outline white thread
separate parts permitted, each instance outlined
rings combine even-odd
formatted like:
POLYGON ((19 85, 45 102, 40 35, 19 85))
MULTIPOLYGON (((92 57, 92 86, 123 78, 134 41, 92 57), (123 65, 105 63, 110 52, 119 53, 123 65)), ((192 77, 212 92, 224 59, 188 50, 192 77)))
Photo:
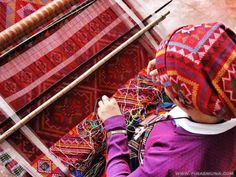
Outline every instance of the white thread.
MULTIPOLYGON (((139 25, 141 29, 145 27, 145 26, 142 22, 134 13, 122 0, 115 0, 126 13, 139 25)), ((145 34, 148 39, 156 51, 157 49, 158 51, 158 45, 155 40, 149 32, 146 32, 145 34)))

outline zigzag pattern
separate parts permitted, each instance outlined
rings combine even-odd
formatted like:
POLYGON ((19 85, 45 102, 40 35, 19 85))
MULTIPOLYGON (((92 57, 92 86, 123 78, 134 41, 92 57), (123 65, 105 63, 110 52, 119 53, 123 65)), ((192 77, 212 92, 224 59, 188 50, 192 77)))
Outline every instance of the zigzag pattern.
POLYGON ((225 92, 229 93, 230 97, 230 98, 232 101, 236 101, 236 83, 235 79, 236 73, 236 64, 232 64, 231 67, 229 67, 227 71, 229 72, 227 72, 228 76, 227 74, 228 77, 224 77, 222 78, 223 82, 223 88, 225 92), (229 88, 229 86, 233 87, 234 88, 229 88))
POLYGON ((197 64, 201 63, 200 62, 198 59, 197 61, 195 56, 194 58, 193 55, 195 53, 190 53, 187 51, 183 49, 177 49, 179 48, 175 46, 171 46, 169 45, 167 49, 169 51, 174 52, 186 57, 192 61, 193 62, 197 64), (188 53, 190 54, 187 54, 188 53))
MULTIPOLYGON (((191 61, 197 64, 199 64, 202 59, 211 47, 218 39, 224 31, 220 28, 218 28, 219 25, 217 24, 210 28, 208 32, 200 39, 201 36, 194 34, 189 34, 189 36, 181 39, 184 41, 180 42, 169 42, 169 44, 167 50, 168 51, 174 52, 186 57, 191 61), (194 46, 187 45, 188 41, 191 41, 190 44, 194 46), (195 39, 192 42, 191 40, 195 39), (197 42, 196 40, 197 38, 197 42)), ((195 31, 193 27, 188 30, 188 33, 191 33, 191 31, 195 31)), ((183 30, 180 32, 184 33, 186 33, 186 30, 183 32, 183 30)))
POLYGON ((181 90, 181 91, 185 92, 183 93, 185 98, 186 100, 187 98, 188 103, 191 104, 192 104, 192 98, 191 100, 192 94, 192 93, 186 83, 182 82, 180 82, 177 76, 175 80, 174 77, 170 77, 170 81, 178 85, 179 84, 180 84, 181 90))

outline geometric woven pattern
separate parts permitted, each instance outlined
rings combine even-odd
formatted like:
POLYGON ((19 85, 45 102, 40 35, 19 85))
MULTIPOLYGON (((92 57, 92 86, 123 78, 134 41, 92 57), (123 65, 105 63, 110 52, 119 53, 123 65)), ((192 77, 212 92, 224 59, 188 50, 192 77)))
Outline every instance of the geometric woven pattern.
POLYGON ((0 85, 2 89, 1 94, 10 105, 17 111, 22 108, 54 85, 61 79, 66 76, 95 54, 105 46, 106 46, 129 29, 125 25, 112 10, 108 3, 100 1, 99 2, 90 6, 83 12, 79 14, 63 25, 55 32, 53 32, 50 36, 46 36, 44 40, 32 46, 27 50, 12 58, 9 62, 2 66, 0 66, 0 85), (102 4, 103 8, 95 11, 102 4), (65 36, 62 38, 58 36, 65 36))
POLYGON ((172 34, 168 40, 164 42, 157 54, 157 67, 159 71, 160 79, 164 86, 169 89, 173 97, 178 99, 187 106, 194 107, 206 114, 216 116, 220 118, 230 119, 235 117, 236 109, 236 101, 235 96, 236 92, 235 85, 236 71, 235 73, 236 43, 235 39, 236 35, 231 30, 226 28, 223 24, 217 23, 210 23, 212 24, 191 25, 178 29, 172 34))
MULTIPOLYGON (((208 29, 210 30, 206 31, 207 28, 195 28, 199 26, 190 26, 186 28, 178 30, 169 43, 167 51, 175 52, 183 56, 184 56, 197 64, 199 64, 200 63, 202 59, 211 47, 217 40, 224 31, 223 29, 219 28, 219 24, 216 24, 212 27, 208 29), (184 33, 189 34, 182 38, 180 36, 184 33), (190 31, 194 31, 193 35, 190 31)), ((204 25, 207 26, 208 24, 204 25)))
MULTIPOLYGON (((126 37, 116 43, 97 57, 90 60, 89 59, 120 36, 129 30, 124 20, 129 20, 123 10, 121 13, 123 20, 116 14, 107 1, 101 0, 94 3, 85 10, 75 16, 70 18, 66 22, 47 32, 42 38, 43 40, 38 39, 10 58, 8 62, 1 64, 0 69, 1 74, 0 79, 1 95, 8 104, 15 110, 20 112, 20 117, 23 117, 62 89, 81 74, 129 37, 126 37), (83 63, 89 60, 86 64, 83 63)), ((66 134, 70 134, 72 129, 86 117, 89 121, 90 114, 94 109, 96 99, 105 94, 111 97, 117 89, 136 74, 142 68, 146 66, 151 57, 149 54, 139 42, 135 42, 113 58, 89 77, 33 119, 27 124, 34 132, 41 141, 49 148, 66 134)), ((49 159, 32 143, 20 132, 16 132, 8 140, 30 163, 34 169, 43 176, 63 176, 61 170, 49 159)), ((14 7, 16 13, 15 19, 19 20, 29 14, 40 6, 40 0, 33 4, 33 1, 19 0, 14 7)), ((75 161, 84 160, 87 155, 90 151, 79 150, 86 156, 82 157, 70 158, 72 164, 76 164, 75 161)), ((78 141, 79 145, 87 147, 88 143, 83 145, 83 141, 78 141)), ((97 143, 105 142, 103 139, 96 139, 97 143)), ((5 116, 0 116, 0 121, 5 121, 5 116)), ((66 140, 59 145, 68 145, 66 140)), ((83 167, 90 166, 89 162, 83 167)), ((97 145, 92 146, 99 150, 97 145)))
POLYGON ((53 163, 53 162, 44 155, 39 156, 36 160, 35 158, 35 160, 32 164, 32 165, 37 171, 38 172, 44 177, 54 176, 55 177, 59 177, 59 176, 63 177, 66 175, 62 172, 61 172, 59 168, 54 164, 53 163))
MULTIPOLYGON (((105 131, 101 128, 100 123, 94 113, 92 113, 68 133, 64 136, 49 149, 54 154, 64 163, 71 166, 84 173, 89 169, 94 158, 105 149, 105 131)), ((123 86, 119 88, 113 96, 117 100, 122 112, 126 117, 127 122, 127 126, 134 124, 133 117, 135 120, 140 122, 146 118, 141 115, 155 114, 155 108, 149 109, 152 105, 156 105, 161 101, 159 97, 161 88, 159 83, 153 83, 150 77, 146 74, 145 70, 141 70, 137 76, 131 79, 123 86), (141 114, 141 110, 143 112, 145 109, 145 113, 141 114)), ((162 110, 159 110, 158 114, 162 114, 166 111, 162 110)))
MULTIPOLYGON (((77 132, 71 129, 86 117, 87 117, 86 121, 94 117, 92 115, 86 116, 93 111, 97 98, 102 96, 104 93, 110 96, 114 93, 116 88, 122 85, 123 81, 119 79, 121 78, 116 78, 116 82, 113 83, 113 89, 108 84, 106 89, 104 84, 108 78, 106 77, 113 77, 113 75, 121 75, 123 79, 123 75, 122 71, 129 68, 125 65, 122 66, 123 69, 118 73, 114 72, 112 74, 112 67, 108 67, 115 63, 119 65, 120 63, 127 61, 127 57, 118 55, 114 61, 107 64, 86 80, 83 84, 76 87, 68 94, 41 114, 30 123, 32 127, 40 138, 49 147, 61 138, 59 142, 59 147, 64 147, 65 151, 67 149, 69 154, 65 156, 61 154, 59 149, 57 147, 58 143, 52 146, 54 150, 58 150, 56 154, 61 160, 67 164, 75 163, 75 161, 86 159, 87 155, 91 153, 91 149, 85 150, 88 145, 82 138, 78 138, 77 132), (71 138, 71 146, 68 139, 71 135, 75 135, 76 138, 73 141, 71 138), (79 155, 73 156, 73 153, 78 153, 79 148, 79 155), (70 107, 69 109, 65 109, 62 107, 67 107, 68 104, 70 107), (110 75, 103 75, 107 72, 110 72, 110 75), (68 134, 62 138, 60 137, 66 133, 68 134), (69 151, 70 147, 72 147, 72 152, 69 151), (77 151, 75 147, 79 147, 77 151), (63 114, 60 113, 64 110, 63 114), (70 112, 71 109, 74 112, 70 112), (62 139, 65 138, 65 141, 62 139), (93 88, 97 88, 96 90, 93 88), (86 99, 88 102, 86 103, 86 99)), ((138 72, 139 68, 146 66, 146 62, 144 65, 136 65, 134 69, 131 73, 124 75, 128 78, 138 72)), ((90 166, 93 159, 90 159, 91 161, 87 161, 87 163, 80 163, 83 168, 87 167, 86 165, 90 166)), ((124 98, 121 97, 124 90, 121 90, 118 99, 122 100, 124 98)), ((126 49, 128 51, 134 49, 135 44, 126 49)), ((101 138, 100 142, 104 142, 103 138, 101 138)), ((137 60, 145 59, 141 57, 137 60)), ((156 93, 152 90, 152 94, 156 93)), ((128 108, 129 104, 125 107, 128 108)), ((146 57, 149 57, 144 53, 146 57)), ((129 95, 132 95, 131 91, 129 95)), ((95 151, 99 153, 99 150, 95 151)), ((38 163, 36 160, 34 163, 38 163)), ((138 51, 140 52, 141 47, 138 51)), ((80 128, 83 130, 83 127, 80 128)))
POLYGON ((22 166, 21 166, 13 159, 12 159, 10 155, 6 153, 1 149, 0 150, 0 160, 1 164, 3 164, 6 168, 7 169, 8 169, 11 174, 14 174, 14 176, 19 177, 26 177, 30 175, 24 170, 22 166))

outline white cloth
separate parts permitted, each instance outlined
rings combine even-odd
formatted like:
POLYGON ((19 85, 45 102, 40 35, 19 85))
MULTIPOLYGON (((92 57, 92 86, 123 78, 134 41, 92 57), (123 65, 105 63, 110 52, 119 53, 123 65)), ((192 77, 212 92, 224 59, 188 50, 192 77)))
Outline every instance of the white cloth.
MULTIPOLYGON (((175 121, 176 125, 181 127, 187 131, 192 133, 206 135, 214 135, 222 133, 227 131, 231 129, 236 126, 236 119, 232 119, 222 123, 212 124, 206 124, 193 122, 187 119, 175 119, 175 121)), ((189 117, 186 112, 185 112, 180 108, 176 106, 176 107, 171 110, 168 114, 172 117, 174 118, 181 117, 189 117)))

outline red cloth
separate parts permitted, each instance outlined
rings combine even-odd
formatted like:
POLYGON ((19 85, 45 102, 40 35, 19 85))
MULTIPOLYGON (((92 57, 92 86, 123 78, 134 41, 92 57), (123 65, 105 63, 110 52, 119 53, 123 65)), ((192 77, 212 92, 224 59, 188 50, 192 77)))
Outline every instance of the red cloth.
MULTIPOLYGON (((5 100, 8 103, 17 111, 21 109, 50 88, 61 79, 77 68, 100 50, 125 32, 129 30, 125 25, 123 21, 121 21, 111 8, 109 3, 97 2, 87 8, 84 12, 79 14, 64 24, 55 32, 48 36, 42 41, 30 47, 25 51, 12 58, 8 62, 0 67, 0 72, 1 74, 0 79, 1 95, 5 100), (98 8, 103 5, 103 8, 98 8)), ((5 118, 4 116, 0 116, 0 124, 5 118)))
POLYGON ((166 87, 173 97, 177 99, 187 106, 194 107, 206 114, 216 116, 220 118, 228 119, 236 117, 236 39, 235 41, 236 35, 222 24, 218 23, 213 23, 209 24, 193 25, 183 27, 177 30, 170 36, 168 40, 162 42, 156 56, 156 64, 158 71, 160 82, 166 87))
MULTIPOLYGON (((62 24, 46 34, 43 41, 38 39, 22 50, 16 52, 15 56, 11 56, 7 62, 0 62, 0 79, 1 95, 15 111, 22 110, 19 115, 22 117, 33 110, 63 88, 80 75, 104 56, 128 38, 124 38, 116 43, 110 48, 84 66, 82 63, 130 29, 126 25, 125 20, 132 23, 125 12, 121 11, 122 19, 115 12, 112 5, 107 1, 96 1, 94 4, 79 14, 75 17, 69 19, 62 24), (75 68, 79 68, 75 72, 71 73, 75 68), (66 79, 60 80, 66 76, 66 79), (26 110, 25 105, 28 105, 26 110)), ((32 120, 27 124, 47 147, 51 147, 56 142, 64 135, 88 115, 92 112, 97 98, 104 94, 110 96, 122 85, 130 78, 131 78, 142 68, 146 66, 151 56, 138 41, 128 47, 68 93, 32 120)), ((41 174, 40 164, 49 162, 38 148, 34 145, 21 133, 17 130, 8 140, 31 164, 41 174)), ((55 165, 50 160, 49 171, 52 169, 52 173, 47 173, 48 177, 53 174, 55 165)), ((0 116, 0 122, 6 119, 4 116, 0 116)), ((60 170, 56 170, 55 174, 59 173, 60 170)))

